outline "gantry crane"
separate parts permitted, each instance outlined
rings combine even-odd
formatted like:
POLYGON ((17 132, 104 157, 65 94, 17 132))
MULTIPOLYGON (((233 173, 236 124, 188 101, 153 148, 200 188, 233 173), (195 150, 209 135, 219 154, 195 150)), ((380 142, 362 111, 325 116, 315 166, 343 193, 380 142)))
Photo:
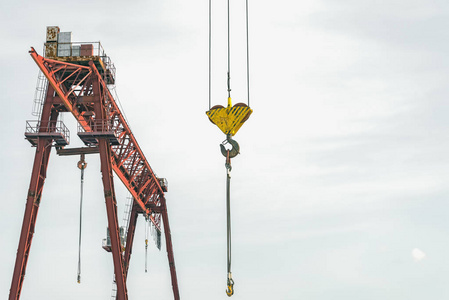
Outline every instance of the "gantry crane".
POLYGON ((9 300, 17 300, 20 296, 31 246, 48 165, 51 150, 54 146, 60 155, 99 153, 110 240, 110 249, 112 253, 117 293, 116 298, 120 300, 128 299, 126 281, 138 214, 142 214, 160 229, 162 217, 174 299, 179 299, 178 287, 165 194, 167 185, 165 180, 156 176, 111 93, 111 87, 115 82, 115 67, 99 43, 73 43, 69 40, 64 40, 57 26, 47 27, 47 41, 45 45, 45 56, 40 56, 33 47, 29 53, 47 80, 45 95, 41 105, 40 120, 32 122, 28 120, 25 136, 36 149, 16 259, 10 292, 9 300), (113 171, 120 179, 132 196, 133 200, 126 238, 125 248, 121 241, 117 215, 116 197, 114 188, 113 171), (57 116, 69 111, 78 122, 78 135, 87 147, 80 148, 65 148, 69 143, 69 131, 57 116))

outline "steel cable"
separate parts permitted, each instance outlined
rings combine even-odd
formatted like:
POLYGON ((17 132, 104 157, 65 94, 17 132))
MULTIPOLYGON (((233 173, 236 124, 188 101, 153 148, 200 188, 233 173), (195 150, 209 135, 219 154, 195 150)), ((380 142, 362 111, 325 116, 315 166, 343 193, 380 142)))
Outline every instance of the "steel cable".
POLYGON ((80 210, 79 223, 79 233, 78 258, 78 265, 77 282, 80 283, 81 277, 81 245, 82 225, 82 214, 83 194, 84 174, 84 168, 81 168, 81 184, 80 189, 81 193, 80 200, 80 207, 79 212, 80 210))
POLYGON ((230 209, 230 175, 228 171, 227 178, 227 248, 228 268, 228 273, 232 272, 231 271, 231 228, 230 209))
POLYGON ((209 0, 209 111, 211 108, 211 0, 209 0))
POLYGON ((249 38, 248 19, 248 0, 246 0, 246 36, 247 60, 247 98, 248 106, 250 106, 250 88, 249 77, 250 79, 249 72, 249 38))
POLYGON ((148 217, 146 215, 145 224, 145 273, 147 273, 147 269, 148 251, 148 240, 150 228, 150 222, 148 217))
POLYGON ((231 85, 230 81, 231 79, 230 75, 231 69, 230 70, 231 65, 230 44, 230 1, 228 0, 227 3, 227 36, 228 40, 227 45, 227 53, 228 65, 227 76, 228 98, 231 98, 230 91, 231 93, 231 85))

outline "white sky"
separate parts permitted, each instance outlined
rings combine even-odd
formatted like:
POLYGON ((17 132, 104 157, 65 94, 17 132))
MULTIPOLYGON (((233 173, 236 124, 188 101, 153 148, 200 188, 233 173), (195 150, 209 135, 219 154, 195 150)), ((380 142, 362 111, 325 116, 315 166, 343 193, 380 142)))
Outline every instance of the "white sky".
MULTIPOLYGON (((449 219, 448 187, 449 165, 447 136, 449 108, 447 103, 449 2, 436 0, 350 1, 303 1, 283 0, 275 1, 250 1, 251 103, 254 113, 236 136, 242 154, 233 160, 232 187, 233 271, 236 299, 387 300, 447 299, 449 295, 448 275, 449 219)), ((35 149, 24 138, 25 121, 30 119, 38 68, 26 52, 33 46, 41 53, 46 25, 59 25, 62 31, 72 31, 74 41, 100 41, 117 66, 117 92, 138 142, 158 175, 169 179, 168 206, 181 299, 226 299, 225 167, 218 145, 225 136, 207 120, 208 98, 208 1, 13 1, 0 2, 0 77, 3 128, 0 152, 1 229, 0 298, 8 297, 35 149)), ((111 255, 100 247, 106 232, 106 217, 98 156, 87 156, 82 257, 82 285, 76 284, 78 231, 79 177, 76 157, 58 157, 52 152, 21 299, 110 299, 113 270, 111 255)), ((130 299, 172 299, 169 271, 165 249, 149 248, 149 272, 144 274, 144 226, 140 217, 132 255, 128 285, 130 299)), ((214 1, 213 66, 213 104, 226 104, 226 44, 225 1, 214 1)), ((232 94, 234 102, 246 101, 244 25, 244 2, 231 1, 233 10, 232 45, 232 94)), ((63 117, 71 132, 71 146, 81 146, 72 116, 63 117)), ((120 220, 127 194, 120 182, 116 180, 120 220)))

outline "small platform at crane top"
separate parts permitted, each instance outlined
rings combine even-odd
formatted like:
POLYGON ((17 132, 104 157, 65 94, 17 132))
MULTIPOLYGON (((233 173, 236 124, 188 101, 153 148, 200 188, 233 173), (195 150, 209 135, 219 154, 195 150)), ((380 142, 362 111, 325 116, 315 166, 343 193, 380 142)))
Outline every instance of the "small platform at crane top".
POLYGON ((107 84, 115 84, 115 67, 109 56, 107 56, 100 42, 72 42, 72 32, 60 32, 59 26, 49 26, 47 29, 47 34, 46 41, 44 45, 44 49, 45 57, 54 60, 87 66, 88 66, 89 61, 93 61, 96 67, 105 80, 107 84))

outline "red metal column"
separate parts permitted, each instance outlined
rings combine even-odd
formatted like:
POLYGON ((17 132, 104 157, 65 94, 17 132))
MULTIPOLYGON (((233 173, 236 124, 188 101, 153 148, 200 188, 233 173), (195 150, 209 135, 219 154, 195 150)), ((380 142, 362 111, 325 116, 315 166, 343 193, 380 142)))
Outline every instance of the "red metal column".
MULTIPOLYGON (((117 287, 117 300, 127 300, 128 298, 126 284, 126 276, 124 268, 124 262, 122 252, 117 214, 117 207, 113 180, 111 154, 111 147, 108 140, 105 138, 98 138, 98 143, 101 165, 101 170, 102 176, 108 221, 108 225, 111 242, 111 250, 113 258, 114 269, 117 287)), ((105 114, 103 100, 104 102, 103 92, 98 81, 100 79, 96 78, 93 81, 94 107, 96 119, 104 119, 105 114)))
POLYGON ((99 139, 99 147, 101 164, 101 168, 104 191, 108 221, 108 226, 110 235, 112 252, 117 289, 117 300, 127 300, 128 298, 126 286, 126 282, 120 238, 117 214, 117 207, 113 181, 113 177, 110 158, 110 149, 109 142, 105 139, 99 139))
POLYGON ((161 212, 163 221, 165 236, 166 243, 166 247, 168 258, 171 276, 172 284, 173 291, 175 300, 180 300, 178 285, 175 265, 174 258, 172 242, 171 238, 171 234, 168 215, 165 198, 162 196, 160 197, 161 205, 161 212))
MULTIPOLYGON (((45 181, 48 162, 52 143, 52 139, 46 139, 42 138, 38 140, 33 167, 28 194, 27 196, 26 205, 19 243, 17 253, 14 271, 10 291, 9 300, 19 300, 25 275, 26 267, 29 256, 31 244, 33 237, 37 215, 41 198, 43 187, 45 181)), ((47 90, 47 94, 42 113, 40 131, 47 126, 49 122, 55 123, 58 116, 58 112, 52 109, 52 102, 54 90, 50 85, 47 90)))

